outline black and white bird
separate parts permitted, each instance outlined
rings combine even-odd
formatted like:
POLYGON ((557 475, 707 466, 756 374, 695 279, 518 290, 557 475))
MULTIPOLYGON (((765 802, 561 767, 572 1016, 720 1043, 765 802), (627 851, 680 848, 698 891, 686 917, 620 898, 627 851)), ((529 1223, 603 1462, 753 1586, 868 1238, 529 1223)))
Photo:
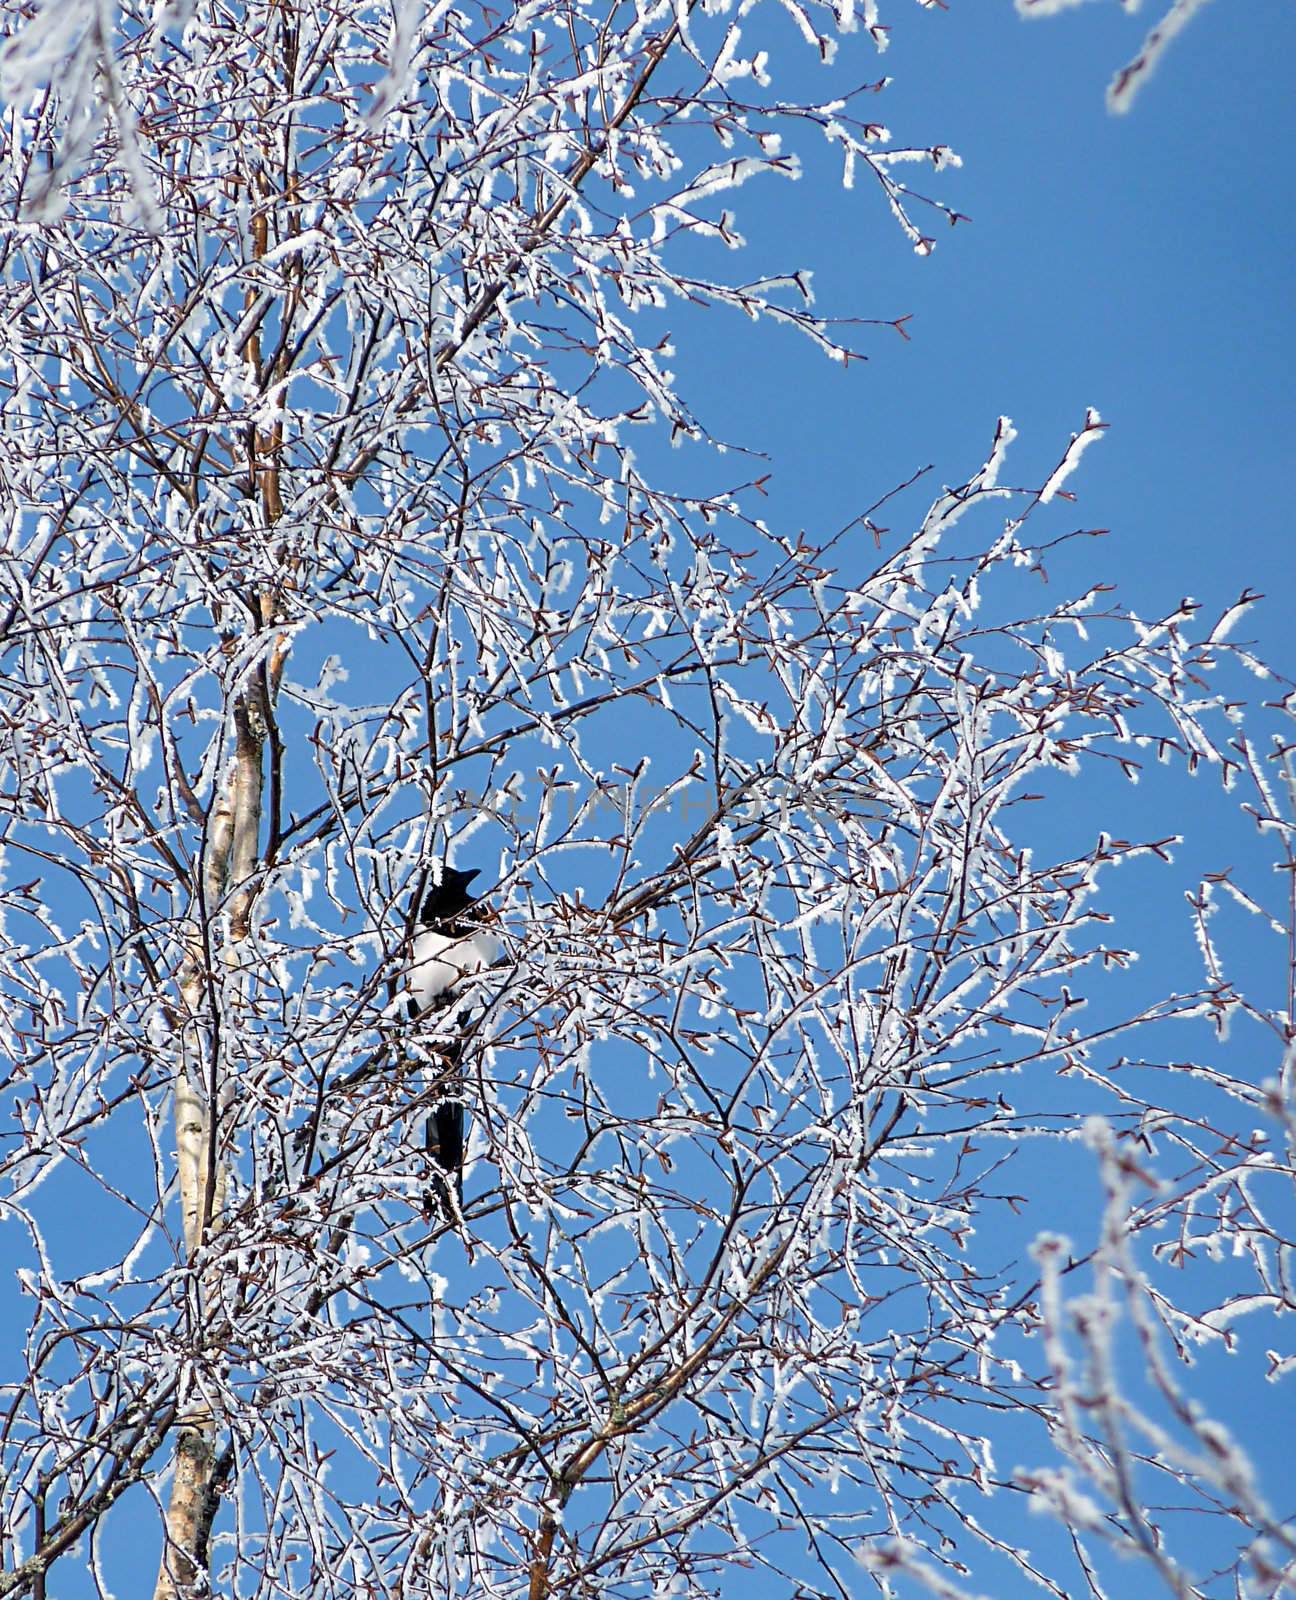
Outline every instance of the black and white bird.
MULTIPOLYGON (((491 966, 499 955, 499 942, 471 913, 476 900, 467 887, 480 873, 443 867, 439 881, 428 892, 420 910, 405 981, 411 1018, 447 1008, 475 976, 491 966)), ((436 1163, 451 1177, 458 1193, 461 1187, 464 1146, 464 1112, 459 1064, 462 1056, 462 1039, 453 1036, 437 1042, 436 1050, 445 1065, 440 1084, 443 1097, 430 1116, 427 1128, 427 1150, 436 1163)), ((466 1027, 469 1017, 465 1011, 456 1019, 456 1028, 466 1027)))
POLYGON ((420 928, 414 938, 406 983, 416 1013, 428 1010, 437 1000, 493 964, 499 954, 499 941, 468 914, 476 899, 467 886, 480 874, 477 868, 465 872, 445 867, 438 883, 428 892, 419 915, 420 928))

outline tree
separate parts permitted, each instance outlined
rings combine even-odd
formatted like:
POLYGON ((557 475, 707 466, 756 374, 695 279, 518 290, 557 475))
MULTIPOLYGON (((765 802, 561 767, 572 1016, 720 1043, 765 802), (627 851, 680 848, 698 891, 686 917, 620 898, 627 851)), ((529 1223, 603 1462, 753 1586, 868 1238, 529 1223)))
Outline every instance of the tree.
MULTIPOLYGON (((1250 1251, 1263 1305, 1289 1305, 1286 1243, 1261 1191, 1291 1169, 1251 1128, 1292 1102, 1207 1059, 1158 1072, 1148 1041, 1177 1020, 1251 1018, 1290 1051, 1290 1012, 1232 987, 1207 931, 1226 877, 1196 895, 1207 972, 1190 992, 1125 1003, 1101 894, 1112 867, 1171 845, 1036 821, 1061 777, 1135 776, 1147 750, 1242 781, 1272 838, 1289 825, 1227 695, 1237 608, 1203 628, 1188 605, 1145 627, 1097 585, 1041 608, 1034 570, 1085 531, 1056 520, 1068 478, 1104 425, 1091 411, 1038 488, 1001 483, 1014 429, 1001 418, 984 464, 893 537, 878 520, 899 489, 817 541, 763 522, 759 479, 702 488, 635 458, 633 424, 707 444, 671 377, 660 309, 676 298, 784 322, 846 361, 848 331, 815 313, 804 277, 702 278, 693 243, 742 244, 717 195, 762 176, 793 174, 806 134, 875 183, 917 250, 944 208, 900 181, 905 162, 950 163, 946 149, 892 149, 857 94, 793 105, 774 86, 760 23, 713 6, 342 7, 199 1, 166 9, 52 5, 11 20, 3 321, 6 1047, 3 1228, 29 1302, 23 1360, 4 1374, 3 1594, 43 1594, 79 1559, 107 1593, 120 1520, 156 1541, 159 1594, 709 1595, 755 1568, 798 1596, 851 1594, 862 1562, 882 1593, 1015 1566, 1059 1596, 1131 1550, 1183 1595, 1281 1587, 1294 1550, 1224 1431, 1173 1383, 1158 1341, 1226 1337, 1240 1301, 1199 1316, 1143 1236, 1173 1218, 1180 1262, 1206 1245, 1250 1251), (981 1242, 1024 1203, 998 1171, 1014 1144, 1070 1141, 1087 1127, 1108 1201, 1073 1333, 1063 1302, 1085 1256, 1049 1233, 1030 1263, 981 1242), (506 955, 414 1020, 402 982, 418 905, 446 863, 485 870, 480 906, 506 955), (450 1094, 467 1104, 470 1166, 461 1208, 435 1178, 425 1126, 450 1094), (1219 1523, 1213 1579, 1178 1558, 1167 1491, 1219 1523), (1052 1509, 1075 1553, 1044 1572, 1012 1535, 1021 1502, 1052 1509), (1112 1324, 1123 1302, 1156 1386, 1146 1397, 1117 1385, 1112 1324), (1037 1465, 997 1465, 1004 1440, 1037 1465), (1161 1159, 1175 1187, 1144 1196, 1161 1159)), ((815 56, 829 58, 852 8, 789 7, 815 56)))

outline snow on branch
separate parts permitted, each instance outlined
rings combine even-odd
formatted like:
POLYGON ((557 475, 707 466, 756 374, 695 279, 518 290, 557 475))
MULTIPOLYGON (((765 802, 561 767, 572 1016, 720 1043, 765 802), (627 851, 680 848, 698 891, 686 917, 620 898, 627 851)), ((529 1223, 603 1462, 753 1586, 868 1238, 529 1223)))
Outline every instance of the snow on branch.
POLYGON ((955 164, 942 144, 891 147, 842 62, 885 41, 874 3, 779 6, 777 44, 737 71, 754 7, 655 0, 597 11, 574 5, 130 4, 13 8, 5 27, 0 470, 0 1233, 11 1264, 0 1452, 0 1596, 51 1593, 83 1553, 103 1593, 129 1582, 121 1551, 156 1551, 159 1600, 210 1590, 261 1600, 395 1593, 515 1600, 601 1593, 702 1597, 743 1582, 839 1596, 868 1581, 994 1593, 1004 1574, 1079 1593, 1091 1533, 1173 1578, 1192 1565, 1156 1539, 1141 1474, 1244 1530, 1214 1566, 1220 1591, 1285 1547, 1229 1433, 1183 1420, 1157 1352, 1236 1347, 1290 1293, 1264 1109, 1288 1104, 1224 1055, 1221 1021, 1279 1039, 1280 1010, 1240 980, 1228 918, 1270 930, 1290 914, 1241 871, 1185 880, 1173 856, 1191 819, 1132 786, 1152 757, 1226 780, 1243 829, 1290 866, 1289 776, 1248 733, 1233 677, 1255 663, 1190 601, 1141 621, 1093 576, 1063 576, 1100 532, 1072 522, 1071 476, 1103 425, 1092 410, 1050 470, 1030 470, 1031 431, 986 414, 987 452, 886 489, 835 535, 771 513, 765 465, 718 447, 672 367, 701 314, 786 323, 844 363, 868 335, 815 300, 793 238, 749 256, 737 220, 764 178, 826 160, 872 178, 912 244, 942 205, 895 176, 955 164), (1069 1258, 1027 1255, 1086 1162, 1091 1114, 1106 1203, 1083 1328, 1068 1323, 1069 1258), (1189 961, 1173 984, 1141 969, 1111 884, 1119 868, 1182 923, 1189 961), (1201 1263, 1251 1250, 1259 1282, 1198 1297, 1171 1256, 1201 1263), (1074 1542, 1044 1564, 1018 1535, 1023 1493, 1061 1514, 1074 1542), (1118 1393, 1123 1335, 1145 1349, 1161 1412, 1118 1393), (995 1463, 1046 1460, 1030 1483, 995 1463))

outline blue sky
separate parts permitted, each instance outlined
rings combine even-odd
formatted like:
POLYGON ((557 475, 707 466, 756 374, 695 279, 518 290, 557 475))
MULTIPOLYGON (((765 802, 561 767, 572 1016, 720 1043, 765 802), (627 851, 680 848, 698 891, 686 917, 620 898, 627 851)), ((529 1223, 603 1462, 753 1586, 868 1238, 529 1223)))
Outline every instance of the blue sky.
MULTIPOLYGON (((768 520, 825 535, 929 462, 931 491, 906 502, 900 526, 947 482, 964 482, 982 460, 1002 412, 1020 429, 1007 481, 1041 482, 1091 404, 1112 426, 1068 486, 1077 492, 1076 524, 1113 530, 1058 562, 1058 585, 1114 580, 1129 603, 1150 616, 1193 594, 1215 612, 1248 584, 1268 594, 1249 628, 1276 667, 1296 676, 1287 485, 1294 406, 1290 374, 1293 231, 1288 156, 1295 119, 1286 65, 1296 58, 1296 14, 1285 0, 1206 6, 1125 119, 1107 114, 1103 90, 1167 0, 1131 18, 1112 0, 1027 25, 1007 0, 951 0, 948 12, 888 0, 891 49, 880 59, 858 38, 859 77, 894 76, 873 113, 892 129, 895 144, 949 144, 965 164, 936 176, 913 169, 916 183, 972 218, 954 230, 934 223, 938 251, 919 260, 865 182, 844 194, 838 160, 826 143, 800 183, 752 184, 727 199, 752 245, 751 260, 714 258, 718 275, 810 266, 822 313, 884 319, 909 315, 907 342, 885 329, 861 330, 866 362, 838 368, 797 335, 716 312, 675 318, 682 391, 717 434, 768 452, 772 462, 768 520)), ((1204 1399, 1238 1418, 1286 1395, 1238 1384, 1233 1363, 1210 1357, 1204 1399)), ((1192 950, 1183 918, 1144 968, 1152 987, 1192 950)), ((1131 941, 1159 934, 1135 891, 1156 874, 1121 882, 1131 941)), ((1257 1453, 1276 1489, 1284 1456, 1272 1432, 1257 1453)), ((1137 797, 1150 812, 1176 793, 1172 777, 1137 797)), ((1098 1187, 1091 1176, 1070 1203, 1091 1213, 1098 1187)), ((1216 864, 1190 842, 1187 863, 1216 864)), ((151 1522, 143 1569, 156 1561, 151 1522)), ((799 88, 815 80, 809 65, 794 74, 799 88)), ((646 457, 659 445, 634 441, 646 457)), ((128 1516, 115 1536, 131 1538, 128 1516)))
POLYGON ((859 41, 860 79, 886 71, 894 80, 867 112, 886 122, 896 144, 950 144, 964 167, 935 175, 911 168, 918 185, 972 218, 952 230, 935 219, 936 252, 919 260, 864 181, 846 195, 828 146, 800 183, 751 184, 729 200, 761 263, 812 266, 819 311, 882 319, 911 313, 909 343, 884 329, 862 331, 868 363, 840 370, 787 330, 749 329, 709 314, 704 341, 682 338, 676 366, 695 405, 722 435, 767 449, 775 461, 773 509, 819 529, 834 528, 917 467, 934 462, 936 480, 963 481, 979 463, 1001 411, 1018 423, 1012 480, 1039 480, 1093 404, 1112 427, 1073 482, 1085 526, 1110 526, 1114 536, 1086 553, 1144 614, 1171 606, 1185 593, 1221 606, 1248 582, 1270 597, 1255 615, 1254 633, 1277 666, 1296 672, 1296 643, 1286 620, 1293 588, 1288 547, 1294 232, 1288 155, 1296 117, 1283 63, 1296 58, 1296 12, 1281 0, 1204 7, 1125 117, 1109 115, 1103 97, 1110 75, 1131 56, 1161 6, 1128 17, 1116 4, 1084 6, 1047 20, 1021 21, 1007 0, 955 0, 945 12, 890 5, 891 48, 878 59, 859 41))
MULTIPOLYGON (((1049 568, 1059 591, 1107 580, 1144 617, 1167 612, 1189 594, 1213 617, 1248 584, 1267 596, 1240 631, 1278 671, 1296 677, 1289 485, 1296 406, 1291 375, 1294 235, 1289 153, 1296 120, 1286 64, 1296 58, 1296 11, 1281 0, 1204 7, 1124 118, 1107 113, 1105 87, 1165 7, 1153 4, 1132 18, 1113 2, 1024 23, 1006 0, 952 0, 948 12, 890 5, 891 49, 875 64, 861 40, 855 82, 887 72, 894 80, 865 113, 887 123, 896 145, 950 144, 964 166, 934 176, 913 167, 914 183, 972 219, 952 229, 935 218, 936 253, 920 260, 865 183, 844 194, 837 158, 826 146, 799 183, 752 184, 727 199, 755 257, 729 274, 811 267, 820 313, 867 318, 909 316, 907 343, 886 329, 861 330, 868 362, 841 369, 790 331, 754 327, 716 314, 675 319, 682 392, 715 433, 769 453, 769 521, 826 535, 927 463, 930 485, 885 519, 907 532, 943 483, 963 483, 982 461, 1002 412, 1019 428, 1005 481, 1039 484, 1092 405, 1111 426, 1067 486, 1078 494, 1074 526, 1111 529, 1108 539, 1078 544, 1049 568)), ((1181 894, 1201 872, 1235 861, 1263 891, 1273 881, 1260 841, 1246 836, 1215 783, 1187 784, 1181 771, 1152 773, 1138 790, 1115 784, 1096 809, 1090 786, 1070 813, 1050 807, 1048 828, 1183 831, 1174 870, 1139 865, 1108 885, 1124 937, 1144 955, 1132 983, 1188 989, 1201 972, 1181 894)), ((1241 1333, 1250 1361, 1204 1351, 1191 1381, 1201 1401, 1246 1441, 1280 1512, 1289 1468, 1285 1435, 1265 1423, 1275 1410, 1290 1416, 1290 1395, 1261 1381, 1264 1348, 1283 1332, 1259 1319, 1241 1333)), ((1079 1155, 1062 1178, 1056 1145, 1036 1152, 1052 1201, 1030 1219, 1091 1237, 1099 1198, 1095 1167, 1079 1155)), ((1281 952, 1252 920, 1222 917, 1235 962, 1276 996, 1281 952)), ((1239 1036, 1224 1058, 1256 1080, 1277 1071, 1268 1041, 1239 1036)), ((1210 1051, 1209 1036, 1181 1033, 1144 1048, 1210 1051)), ((1020 1536, 1042 1552, 1052 1537, 1034 1518, 1020 1536)), ((1026 1592, 1019 1577, 1000 1593, 1026 1592)))

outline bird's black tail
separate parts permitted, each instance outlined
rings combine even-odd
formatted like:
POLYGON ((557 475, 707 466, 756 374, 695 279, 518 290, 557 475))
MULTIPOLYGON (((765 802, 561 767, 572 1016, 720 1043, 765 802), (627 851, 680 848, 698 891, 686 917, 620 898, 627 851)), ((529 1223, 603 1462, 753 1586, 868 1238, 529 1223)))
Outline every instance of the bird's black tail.
POLYGON ((433 1160, 448 1174, 454 1178, 457 1188, 461 1193, 464 1150, 465 1115, 462 1102, 448 1101, 437 1106, 429 1116, 426 1132, 426 1148, 433 1160))
MULTIPOLYGON (((425 1208, 429 1216, 437 1212, 453 1216, 461 1210, 466 1117, 463 1101, 462 1040, 439 1042, 435 1049, 443 1064, 435 1088, 439 1098, 428 1115, 425 1133, 425 1146, 432 1163, 432 1186, 425 1194, 425 1208)), ((465 1015, 457 1019, 460 1025, 467 1024, 465 1015)))

